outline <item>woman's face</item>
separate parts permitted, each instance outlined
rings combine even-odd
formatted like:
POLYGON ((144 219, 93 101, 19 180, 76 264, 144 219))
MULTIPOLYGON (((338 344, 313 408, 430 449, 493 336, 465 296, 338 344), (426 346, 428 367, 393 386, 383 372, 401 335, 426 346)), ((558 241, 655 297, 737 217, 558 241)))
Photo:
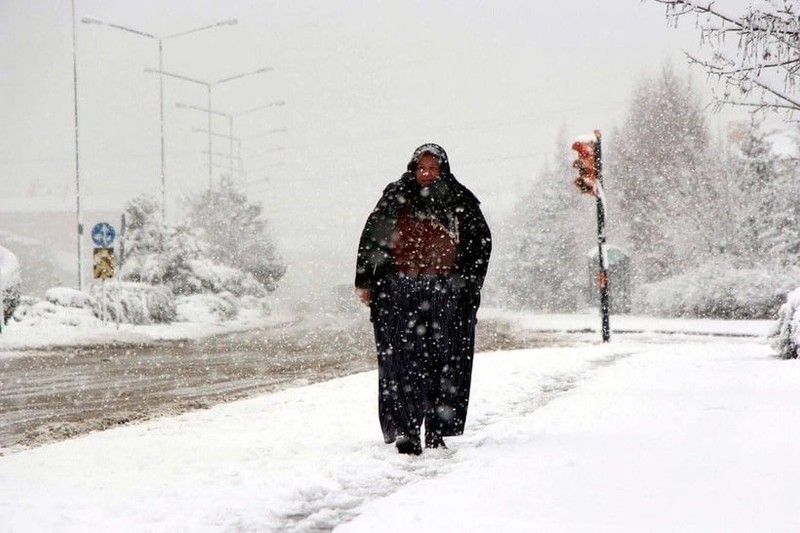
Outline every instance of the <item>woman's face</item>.
POLYGON ((423 187, 429 186, 439 178, 440 170, 440 166, 438 160, 433 155, 425 153, 420 159, 415 172, 415 178, 418 184, 423 187))

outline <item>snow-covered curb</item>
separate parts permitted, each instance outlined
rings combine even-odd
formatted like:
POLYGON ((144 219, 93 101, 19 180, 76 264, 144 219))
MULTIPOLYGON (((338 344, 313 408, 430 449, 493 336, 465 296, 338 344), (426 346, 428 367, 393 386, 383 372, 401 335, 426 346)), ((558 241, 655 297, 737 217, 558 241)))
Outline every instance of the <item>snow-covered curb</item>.
POLYGON ((80 324, 75 325, 30 323, 24 322, 10 322, 0 336, 0 357, 14 355, 2 352, 70 346, 85 346, 103 344, 146 344, 161 341, 173 341, 193 339, 269 326, 291 321, 292 317, 286 314, 276 313, 266 316, 254 310, 242 310, 236 319, 223 322, 175 322, 168 324, 141 325, 105 323, 95 317, 82 316, 80 324))

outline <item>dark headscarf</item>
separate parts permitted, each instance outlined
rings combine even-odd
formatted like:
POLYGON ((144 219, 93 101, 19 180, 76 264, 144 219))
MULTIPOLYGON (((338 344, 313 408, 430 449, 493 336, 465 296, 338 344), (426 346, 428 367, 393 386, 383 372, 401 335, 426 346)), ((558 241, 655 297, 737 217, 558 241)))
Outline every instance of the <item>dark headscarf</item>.
POLYGON ((433 156, 438 160, 440 167, 440 173, 442 176, 450 174, 450 167, 448 157, 446 152, 440 145, 433 143, 427 143, 416 148, 409 163, 408 162, 407 168, 409 172, 415 172, 421 158, 425 154, 429 154, 433 156))
POLYGON ((454 183, 455 179, 450 172, 450 167, 447 153, 439 144, 427 143, 416 148, 407 166, 408 172, 413 174, 416 170, 423 155, 429 154, 437 159, 440 169, 439 179, 426 187, 420 187, 414 179, 412 186, 412 194, 410 200, 412 212, 429 214, 433 215, 451 231, 455 231, 454 214, 452 207, 454 200, 454 183))

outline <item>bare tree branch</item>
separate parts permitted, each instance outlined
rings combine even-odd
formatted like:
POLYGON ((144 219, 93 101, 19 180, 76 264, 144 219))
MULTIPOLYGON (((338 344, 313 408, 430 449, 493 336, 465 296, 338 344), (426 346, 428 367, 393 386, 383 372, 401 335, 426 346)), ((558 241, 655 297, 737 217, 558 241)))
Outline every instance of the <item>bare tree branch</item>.
MULTIPOLYGON (((675 0, 650 0, 656 3, 666 5, 666 18, 676 25, 678 18, 691 14, 697 15, 697 23, 702 39, 702 46, 710 49, 710 57, 704 59, 686 51, 689 62, 703 67, 710 76, 714 76, 728 86, 735 87, 749 100, 755 110, 778 109, 790 112, 800 110, 800 99, 795 94, 800 68, 800 18, 796 15, 794 3, 787 0, 764 0, 756 7, 752 6, 741 16, 733 16, 718 9, 715 1, 675 0), (724 37, 729 34, 739 35, 735 54, 724 37), (758 96, 754 88, 760 89, 758 96)), ((727 91, 717 103, 721 105, 734 104, 727 91)))

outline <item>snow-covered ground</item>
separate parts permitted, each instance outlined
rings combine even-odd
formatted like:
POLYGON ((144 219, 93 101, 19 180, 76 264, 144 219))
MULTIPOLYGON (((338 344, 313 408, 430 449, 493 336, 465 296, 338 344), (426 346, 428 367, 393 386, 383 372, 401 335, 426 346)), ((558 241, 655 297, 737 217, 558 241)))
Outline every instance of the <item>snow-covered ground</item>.
MULTIPOLYGON (((712 333, 716 336, 672 335, 667 343, 652 343, 647 335, 614 335, 610 343, 477 354, 471 405, 465 436, 448 439, 448 450, 428 450, 419 457, 402 456, 382 441, 376 415, 376 374, 369 372, 86 436, 0 457, 0 531, 193 531, 423 531, 792 532, 800 531, 800 509, 793 494, 800 479, 800 463, 794 460, 800 433, 800 362, 772 359, 772 350, 761 335, 767 331, 768 322, 664 321, 612 316, 612 328, 651 332, 712 333)), ((567 316, 509 314, 484 310, 482 317, 505 316, 519 327, 578 331, 599 326, 595 314, 567 316)))

